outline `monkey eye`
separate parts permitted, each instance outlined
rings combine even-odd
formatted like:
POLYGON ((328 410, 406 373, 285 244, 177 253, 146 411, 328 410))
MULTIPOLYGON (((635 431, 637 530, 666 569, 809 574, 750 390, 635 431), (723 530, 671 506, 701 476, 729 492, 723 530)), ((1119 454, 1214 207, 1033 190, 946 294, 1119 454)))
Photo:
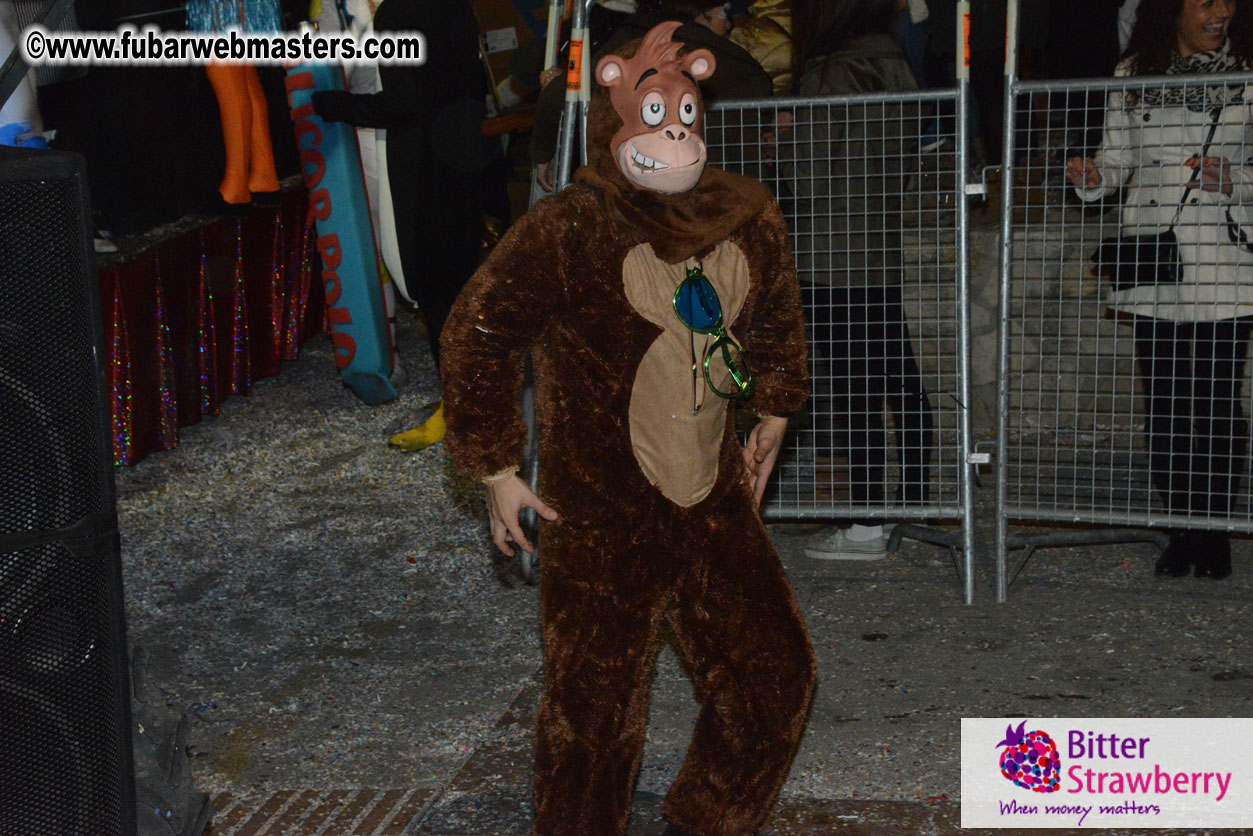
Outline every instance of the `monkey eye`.
POLYGON ((659 92, 652 91, 645 96, 642 103, 641 116, 645 124, 649 126, 659 126, 666 117, 666 108, 664 98, 659 92))
POLYGON ((690 93, 685 93, 681 99, 679 107, 679 117, 681 122, 686 126, 690 126, 696 121, 697 115, 697 106, 695 96, 690 93))

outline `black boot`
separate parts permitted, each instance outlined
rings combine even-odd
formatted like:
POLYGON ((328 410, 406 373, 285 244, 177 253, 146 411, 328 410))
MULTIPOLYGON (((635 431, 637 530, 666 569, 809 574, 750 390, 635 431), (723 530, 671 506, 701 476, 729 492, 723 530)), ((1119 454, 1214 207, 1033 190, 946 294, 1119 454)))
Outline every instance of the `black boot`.
POLYGON ((1229 536, 1222 532, 1206 532, 1198 536, 1198 547, 1195 554, 1195 577, 1210 577, 1217 580, 1228 577, 1231 573, 1231 553, 1229 536))
POLYGON ((1191 571, 1196 549, 1196 534, 1189 531, 1179 531, 1171 534, 1169 544, 1162 552, 1155 565, 1155 574, 1176 577, 1186 576, 1191 571))

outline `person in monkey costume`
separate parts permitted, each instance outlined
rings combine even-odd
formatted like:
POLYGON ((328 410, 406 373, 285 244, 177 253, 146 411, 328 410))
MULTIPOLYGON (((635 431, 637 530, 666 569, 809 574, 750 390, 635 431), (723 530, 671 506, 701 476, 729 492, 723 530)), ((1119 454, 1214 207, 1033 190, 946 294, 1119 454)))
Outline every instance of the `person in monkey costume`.
POLYGON ((760 826, 785 778, 808 715, 816 665, 796 599, 757 511, 788 420, 807 398, 806 345, 799 290, 782 214, 761 183, 705 166, 699 81, 715 72, 715 56, 701 48, 681 55, 669 21, 598 62, 588 128, 589 164, 575 173, 576 186, 540 202, 511 228, 459 297, 444 329, 442 367, 448 450, 459 467, 486 483, 493 541, 507 555, 532 548, 517 522, 523 505, 540 514, 544 551, 540 591, 545 688, 537 719, 535 787, 536 836, 619 836, 625 829, 645 735, 651 680, 663 624, 690 672, 702 708, 685 762, 664 803, 670 835, 751 836, 760 826), (519 403, 525 354, 533 356, 542 462, 538 497, 517 474, 527 434, 519 403), (742 448, 733 429, 737 403, 762 416, 742 448))

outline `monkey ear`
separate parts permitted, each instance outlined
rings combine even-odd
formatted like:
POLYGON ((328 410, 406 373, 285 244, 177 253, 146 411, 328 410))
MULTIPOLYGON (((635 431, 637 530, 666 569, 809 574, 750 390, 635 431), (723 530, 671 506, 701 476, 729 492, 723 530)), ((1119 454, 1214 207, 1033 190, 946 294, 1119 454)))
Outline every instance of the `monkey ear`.
POLYGON ((625 71, 624 60, 615 55, 610 54, 605 56, 598 62, 595 75, 597 80, 602 86, 611 87, 621 83, 625 71))
POLYGON ((697 49, 685 55, 682 60, 682 69, 690 73, 695 80, 701 81, 713 75, 716 65, 716 61, 712 52, 707 49, 697 49))

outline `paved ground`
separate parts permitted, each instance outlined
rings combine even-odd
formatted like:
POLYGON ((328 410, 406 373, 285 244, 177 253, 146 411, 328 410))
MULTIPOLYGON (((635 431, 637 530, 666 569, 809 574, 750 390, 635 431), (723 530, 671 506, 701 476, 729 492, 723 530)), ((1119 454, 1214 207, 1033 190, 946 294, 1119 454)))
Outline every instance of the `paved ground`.
MULTIPOLYGON (((434 372, 414 326, 405 321, 399 338, 413 379, 398 403, 363 407, 336 380, 325 339, 249 398, 232 400, 216 420, 185 432, 183 447, 118 472, 130 639, 150 655, 150 675, 173 710, 188 713, 196 784, 216 799, 212 836, 277 836, 281 834, 525 834, 529 825, 529 745, 540 681, 535 589, 490 556, 476 487, 452 472, 441 449, 408 456, 386 448, 386 436, 415 422, 436 393, 434 372)), ((947 551, 908 540, 894 558, 876 564, 818 563, 802 555, 803 527, 778 524, 771 529, 800 599, 820 661, 820 685, 808 731, 767 832, 776 835, 954 833, 959 817, 959 720, 963 717, 1248 717, 1253 711, 1253 656, 1246 641, 1253 623, 1253 543, 1238 540, 1234 576, 1223 582, 1153 577, 1151 545, 1043 549, 1029 563, 1004 606, 991 602, 991 486, 982 487, 977 604, 967 607, 947 551)), ((668 651, 658 662, 650 726, 631 835, 657 834, 660 797, 677 771, 695 714, 689 681, 668 651)))

